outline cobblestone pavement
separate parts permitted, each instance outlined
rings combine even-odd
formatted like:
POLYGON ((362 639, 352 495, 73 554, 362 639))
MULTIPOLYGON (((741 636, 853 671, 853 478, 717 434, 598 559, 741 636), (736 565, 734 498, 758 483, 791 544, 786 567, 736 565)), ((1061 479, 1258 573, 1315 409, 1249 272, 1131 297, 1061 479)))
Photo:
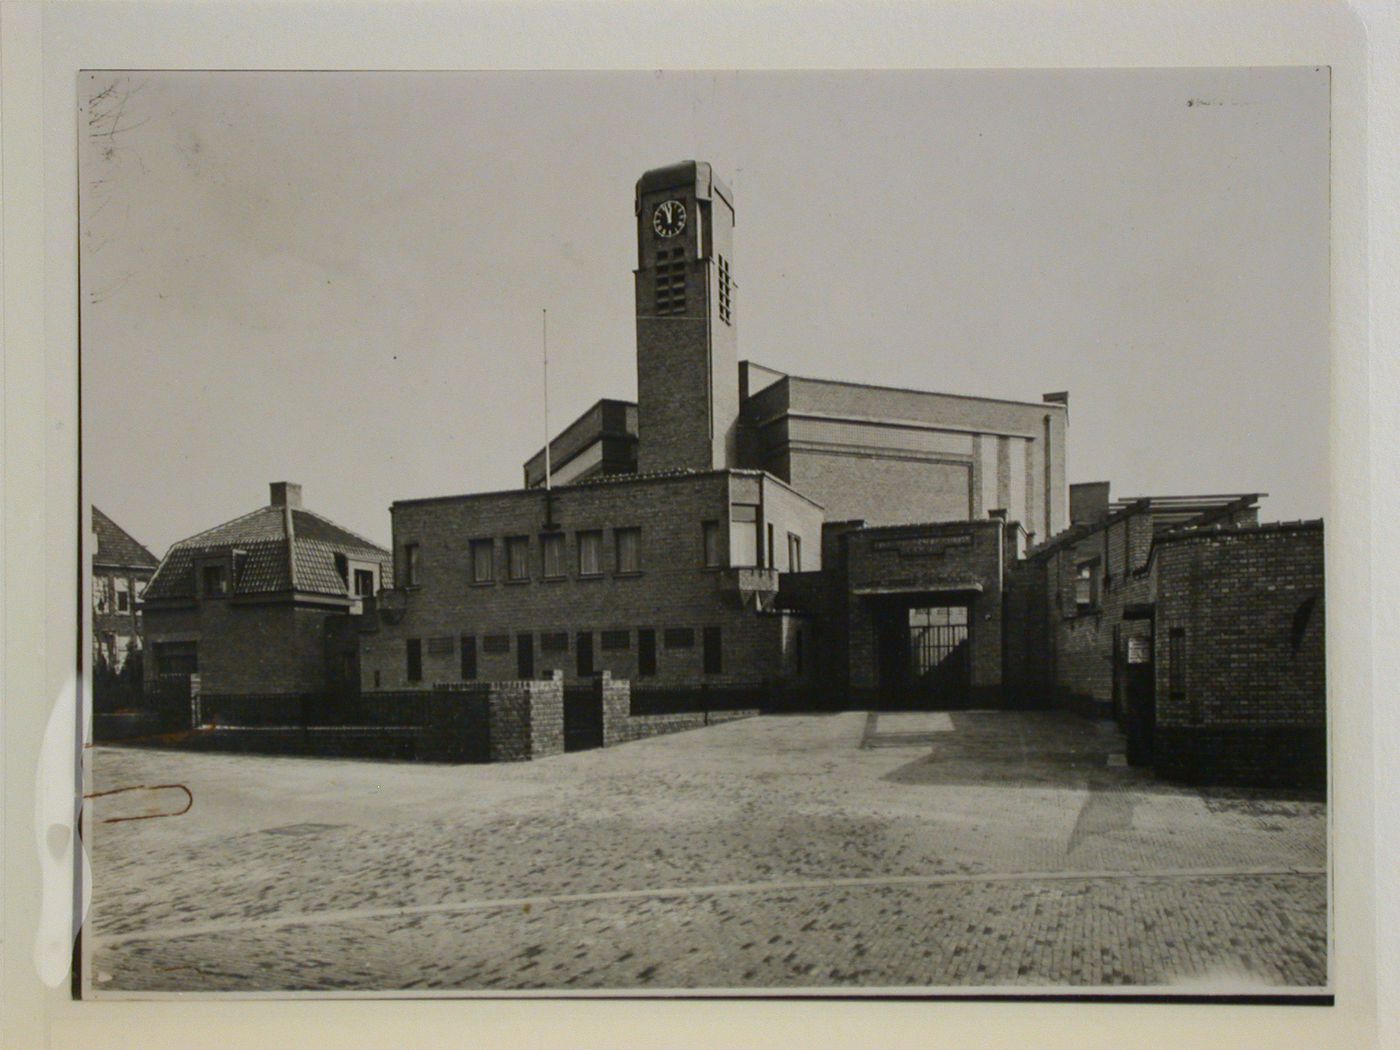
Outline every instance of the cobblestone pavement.
POLYGON ((964 712, 949 714, 771 716, 524 764, 457 767, 94 748, 94 791, 137 785, 183 785, 194 803, 182 816, 103 823, 105 819, 182 809, 185 794, 173 786, 96 798, 92 828, 93 905, 86 924, 96 991, 333 989, 688 989, 1120 986, 1258 991, 1326 984, 1326 806, 1317 796, 1169 787, 1121 764, 1122 742, 1110 725, 1042 713, 964 712))

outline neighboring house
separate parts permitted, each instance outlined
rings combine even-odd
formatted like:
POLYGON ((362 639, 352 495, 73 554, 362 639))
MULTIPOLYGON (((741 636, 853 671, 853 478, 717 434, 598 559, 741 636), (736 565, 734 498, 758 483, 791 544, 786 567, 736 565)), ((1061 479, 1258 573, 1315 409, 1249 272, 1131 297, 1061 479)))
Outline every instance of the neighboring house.
POLYGON ((302 507, 301 486, 285 482, 271 484, 271 504, 173 545, 146 588, 143 607, 149 656, 145 662, 146 686, 180 685, 196 675, 201 694, 262 694, 317 691, 326 688, 329 667, 333 678, 347 673, 326 641, 348 614, 360 613, 364 603, 390 582, 390 554, 376 544, 302 507))
POLYGON ((126 665, 130 655, 142 649, 142 618, 138 603, 159 562, 155 556, 96 506, 91 509, 91 527, 97 544, 92 560, 92 612, 93 670, 119 674, 126 665))

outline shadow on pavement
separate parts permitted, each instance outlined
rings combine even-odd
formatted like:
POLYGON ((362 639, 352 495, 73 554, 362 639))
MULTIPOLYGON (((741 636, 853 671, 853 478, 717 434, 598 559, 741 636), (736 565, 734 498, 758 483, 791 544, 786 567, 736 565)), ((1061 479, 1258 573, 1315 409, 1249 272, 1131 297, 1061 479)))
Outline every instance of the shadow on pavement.
MULTIPOLYGON (((1210 808, 1222 811, 1243 807, 1253 812, 1270 801, 1284 804, 1280 812, 1287 812, 1287 802, 1325 802, 1325 793, 1309 789, 1195 786, 1156 780, 1151 770, 1124 765, 1125 739, 1112 722, 1092 720, 1063 712, 1017 711, 952 711, 953 732, 928 734, 906 743, 928 749, 926 753, 884 776, 885 781, 909 785, 1009 786, 1084 789, 1097 793, 1121 791, 1157 794, 1198 795, 1210 808)), ((905 742, 892 734, 882 738, 876 713, 867 729, 864 746, 896 746, 905 742)))

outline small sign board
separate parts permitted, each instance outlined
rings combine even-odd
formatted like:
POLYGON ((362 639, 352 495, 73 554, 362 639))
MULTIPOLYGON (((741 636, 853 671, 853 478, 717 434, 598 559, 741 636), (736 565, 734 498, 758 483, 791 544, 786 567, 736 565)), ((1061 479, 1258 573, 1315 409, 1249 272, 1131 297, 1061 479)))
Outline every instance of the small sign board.
POLYGON ((1145 637, 1129 637, 1127 641, 1127 663, 1132 664, 1147 664, 1152 662, 1150 640, 1145 637))
POLYGON ((875 551, 896 553, 900 558, 942 556, 950 548, 968 546, 972 544, 972 536, 968 534, 955 534, 935 537, 918 537, 878 541, 871 545, 875 551))

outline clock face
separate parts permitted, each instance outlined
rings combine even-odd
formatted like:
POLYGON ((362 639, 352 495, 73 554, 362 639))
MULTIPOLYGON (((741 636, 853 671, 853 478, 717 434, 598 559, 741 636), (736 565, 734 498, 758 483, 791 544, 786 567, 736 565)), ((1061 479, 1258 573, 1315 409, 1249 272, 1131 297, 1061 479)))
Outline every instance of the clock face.
POLYGON ((678 200, 671 199, 662 203, 654 211, 653 221, 654 231, 663 238, 675 237, 685 229, 686 213, 683 204, 678 200))

